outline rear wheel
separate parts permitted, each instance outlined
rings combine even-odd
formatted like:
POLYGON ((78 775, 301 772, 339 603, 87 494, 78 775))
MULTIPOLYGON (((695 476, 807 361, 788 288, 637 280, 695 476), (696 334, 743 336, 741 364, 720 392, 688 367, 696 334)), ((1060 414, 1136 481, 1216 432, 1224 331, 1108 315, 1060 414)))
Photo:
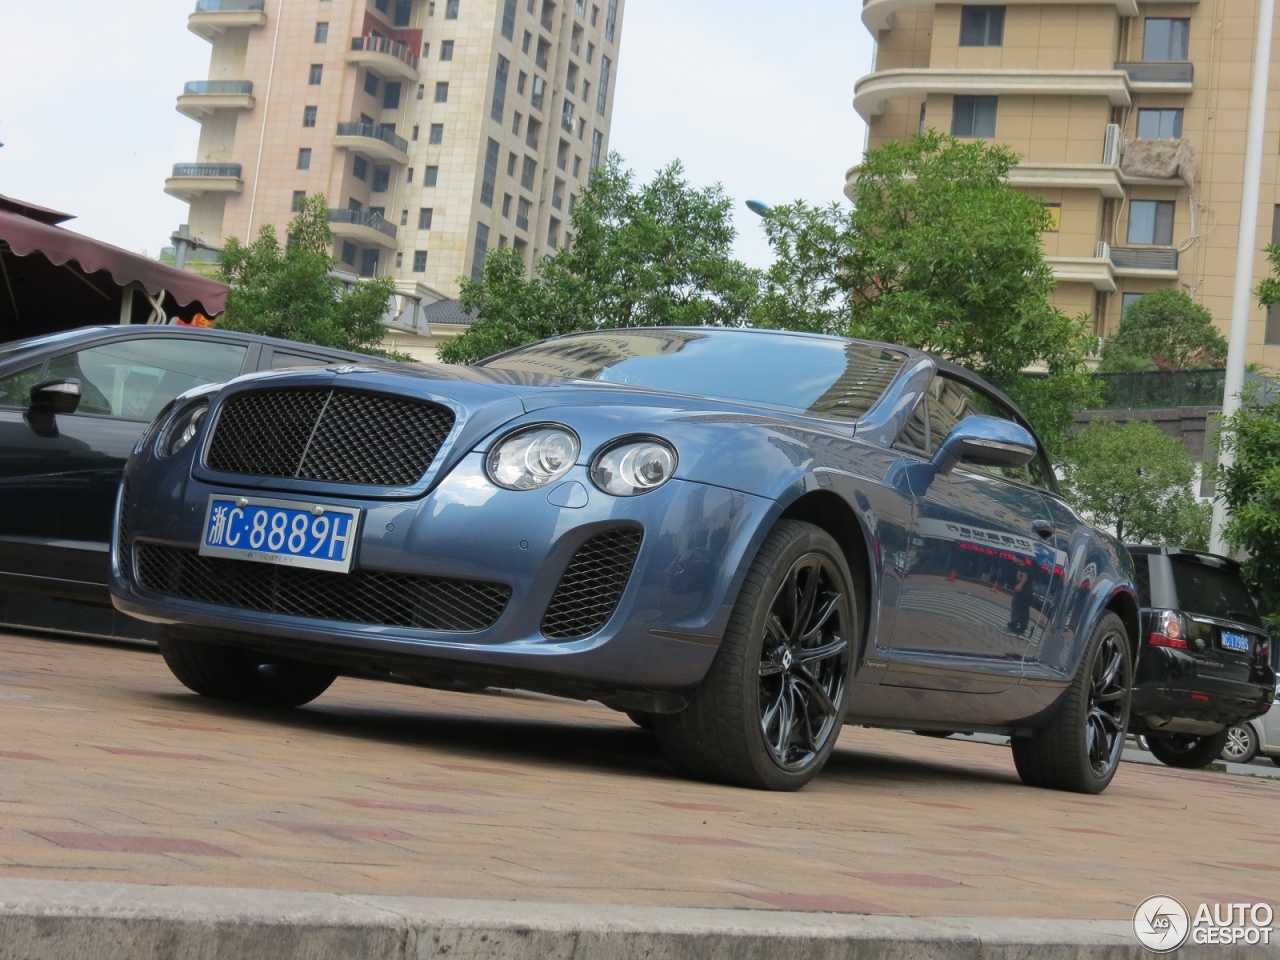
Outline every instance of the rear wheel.
POLYGON ((1239 723, 1228 728, 1226 741, 1221 752, 1221 758, 1226 761, 1240 763, 1249 763, 1257 756, 1259 744, 1252 728, 1246 723, 1239 723))
POLYGON ((322 694, 337 679, 335 670, 282 657, 182 637, 164 636, 159 641, 160 651, 171 672, 183 685, 202 696, 262 706, 295 707, 309 702, 322 694))
POLYGON ((653 728, 665 756, 679 772, 689 776, 763 789, 798 790, 825 765, 847 713, 850 676, 858 647, 858 605, 847 563, 836 541, 812 523, 781 521, 769 534, 749 570, 711 668, 683 712, 652 716, 653 728))
POLYGON ((1172 767, 1192 769, 1205 767, 1220 757, 1228 740, 1229 730, 1224 730, 1216 734, 1203 736, 1188 735, 1169 733, 1148 733, 1151 754, 1161 762, 1172 767))
POLYGON ((1091 794, 1101 793, 1114 777, 1124 745, 1131 701, 1132 657, 1124 624, 1116 614, 1107 612, 1095 623, 1086 653, 1055 717, 1029 737, 1015 737, 1012 741, 1013 758, 1020 778, 1028 785, 1091 794))

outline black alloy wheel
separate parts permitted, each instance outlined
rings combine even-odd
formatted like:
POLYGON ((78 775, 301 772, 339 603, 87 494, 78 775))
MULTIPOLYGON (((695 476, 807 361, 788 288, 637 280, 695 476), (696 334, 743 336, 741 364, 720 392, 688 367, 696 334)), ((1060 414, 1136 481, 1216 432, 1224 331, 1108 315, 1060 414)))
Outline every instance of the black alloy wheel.
POLYGON ((1219 759, 1228 740, 1229 729, 1225 729, 1216 734, 1202 736, 1171 733, 1148 733, 1150 752, 1158 760, 1168 766, 1185 769, 1202 768, 1219 759))

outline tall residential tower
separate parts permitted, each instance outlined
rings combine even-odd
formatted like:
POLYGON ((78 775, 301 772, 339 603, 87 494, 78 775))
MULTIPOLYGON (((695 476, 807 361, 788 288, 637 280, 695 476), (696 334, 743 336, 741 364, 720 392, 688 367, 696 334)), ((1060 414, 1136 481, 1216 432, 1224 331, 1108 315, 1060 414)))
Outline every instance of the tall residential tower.
MULTIPOLYGON (((1136 0, 1009 0, 1002 4, 938 4, 911 0, 862 0, 862 21, 878 42, 875 70, 856 83, 854 107, 869 124, 869 146, 907 137, 926 127, 1005 143, 1024 158, 1010 178, 1016 186, 1043 197, 1055 209, 1055 228, 1044 235, 1045 255, 1059 281, 1055 300, 1067 313, 1090 313, 1100 336, 1115 329, 1125 304, 1160 286, 1178 286, 1207 308, 1224 333, 1230 321, 1258 0, 1204 0, 1169 4, 1136 0)), ((1272 49, 1254 276, 1268 275, 1263 246, 1280 240, 1280 197, 1277 193, 1277 144, 1280 140, 1280 66, 1272 49)), ((1254 306, 1250 318, 1248 360, 1280 368, 1280 310, 1269 314, 1254 306)))

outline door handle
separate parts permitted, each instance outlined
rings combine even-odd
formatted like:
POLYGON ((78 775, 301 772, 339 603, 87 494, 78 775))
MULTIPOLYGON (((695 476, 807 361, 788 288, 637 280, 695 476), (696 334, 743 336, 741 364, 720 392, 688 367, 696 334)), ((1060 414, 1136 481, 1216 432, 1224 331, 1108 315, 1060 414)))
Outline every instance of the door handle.
POLYGON ((1031 525, 1034 532, 1042 538, 1046 539, 1052 536, 1056 531, 1055 524, 1050 520, 1041 518, 1037 518, 1032 521, 1031 525))

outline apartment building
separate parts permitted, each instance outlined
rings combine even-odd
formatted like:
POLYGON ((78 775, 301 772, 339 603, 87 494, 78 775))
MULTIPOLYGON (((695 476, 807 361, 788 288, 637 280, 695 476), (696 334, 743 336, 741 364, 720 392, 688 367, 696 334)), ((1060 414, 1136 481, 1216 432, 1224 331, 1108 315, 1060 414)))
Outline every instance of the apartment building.
MULTIPOLYGON (((1015 186, 1042 197, 1054 211, 1054 228, 1044 234, 1044 252, 1058 280, 1056 303, 1070 314, 1089 313, 1100 337, 1115 328, 1127 303, 1160 286, 1179 286, 1209 310, 1225 335, 1230 325, 1258 0, 1204 0, 1176 3, 1135 0, 1009 0, 1002 4, 938 4, 909 0, 863 0, 862 21, 878 43, 874 70, 856 83, 854 108, 868 122, 870 147, 932 127, 962 137, 1004 142, 1023 158, 1010 177, 1015 186)), ((1280 153, 1280 64, 1272 49, 1253 279, 1268 275, 1263 246, 1280 240, 1280 194, 1277 190, 1277 160, 1280 153)), ((1280 368, 1280 312, 1252 307, 1247 360, 1280 368)))
POLYGON ((477 276, 488 248, 512 245, 530 262, 569 241, 569 216, 591 170, 606 158, 624 0, 197 0, 188 27, 212 44, 207 78, 186 83, 177 108, 202 124, 196 158, 175 164, 165 192, 188 202, 190 232, 215 247, 231 236, 247 243, 267 223, 282 237, 301 199, 319 193, 326 195, 340 269, 360 276, 389 275, 397 280, 397 318, 416 328, 421 307, 458 295, 460 276, 477 276))

